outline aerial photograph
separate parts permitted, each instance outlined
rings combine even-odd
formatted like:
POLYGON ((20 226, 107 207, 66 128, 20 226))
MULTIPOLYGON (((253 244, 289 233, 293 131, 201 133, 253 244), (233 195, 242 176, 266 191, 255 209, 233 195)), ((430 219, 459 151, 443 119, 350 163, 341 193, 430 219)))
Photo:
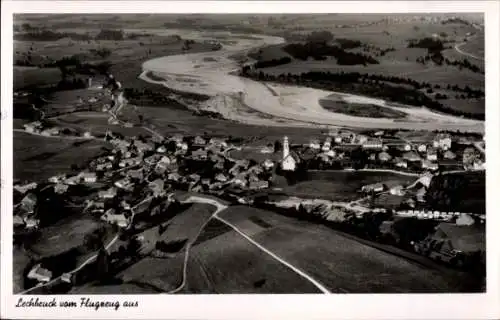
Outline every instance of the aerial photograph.
POLYGON ((13 293, 25 295, 56 294, 317 294, 396 293, 480 293, 486 291, 485 82, 485 26, 483 13, 449 13, 201 14, 13 14, 13 293))

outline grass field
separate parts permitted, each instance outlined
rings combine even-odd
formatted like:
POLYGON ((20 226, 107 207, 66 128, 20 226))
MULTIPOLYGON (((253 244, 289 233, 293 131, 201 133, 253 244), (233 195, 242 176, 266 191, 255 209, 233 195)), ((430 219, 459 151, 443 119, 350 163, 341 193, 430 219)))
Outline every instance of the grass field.
POLYGON ((271 227, 253 235, 253 239, 287 261, 298 267, 319 281, 333 292, 366 293, 401 292, 452 292, 460 290, 460 282, 458 278, 441 275, 436 271, 419 266, 397 257, 348 239, 325 227, 298 221, 271 212, 244 207, 232 207, 221 214, 221 217, 238 226, 253 216, 257 216, 271 225, 271 227))
POLYGON ((33 85, 37 85, 41 86, 46 85, 57 84, 61 79, 61 71, 57 68, 46 68, 28 67, 24 67, 14 66, 13 73, 13 87, 14 91, 29 86, 33 85))
POLYGON ((57 255, 79 246, 83 244, 85 235, 89 234, 103 226, 103 223, 89 216, 81 215, 74 215, 58 221, 55 225, 44 228, 41 237, 34 243, 29 245, 30 250, 42 257, 57 255))
POLYGON ((402 119, 406 117, 405 113, 393 109, 382 107, 375 105, 364 104, 356 103, 350 103, 341 101, 337 101, 329 99, 320 99, 319 104, 325 109, 332 112, 345 114, 354 116, 376 118, 381 118, 402 119))
POLYGON ((415 177, 383 172, 354 172, 332 171, 316 171, 308 173, 308 180, 299 182, 296 184, 285 187, 282 191, 285 195, 309 198, 322 198, 337 201, 349 201, 354 200, 360 197, 359 192, 362 186, 379 182, 391 186, 401 184, 408 184, 414 181, 415 177))
POLYGON ((75 145, 76 141, 57 138, 48 138, 39 136, 35 136, 20 132, 14 132, 13 154, 14 172, 14 178, 23 180, 36 181, 46 179, 56 174, 72 172, 70 168, 72 164, 82 165, 87 161, 101 153, 101 148, 107 145, 102 141, 95 140, 87 141, 83 143, 79 142, 75 145))
POLYGON ((13 292, 16 293, 22 291, 24 288, 24 270, 30 262, 31 258, 27 252, 22 249, 18 247, 14 247, 13 252, 13 292))

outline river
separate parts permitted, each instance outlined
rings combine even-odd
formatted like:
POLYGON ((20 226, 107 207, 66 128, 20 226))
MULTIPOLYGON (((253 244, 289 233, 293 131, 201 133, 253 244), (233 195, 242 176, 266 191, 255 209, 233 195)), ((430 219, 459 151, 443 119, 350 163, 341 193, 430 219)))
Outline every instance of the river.
MULTIPOLYGON (((407 113, 407 118, 401 121, 385 118, 377 118, 359 117, 336 113, 323 109, 318 101, 337 92, 287 85, 270 85, 235 75, 241 66, 231 57, 259 47, 284 43, 284 38, 261 35, 244 36, 225 32, 223 34, 235 42, 225 45, 218 51, 167 56, 149 60, 143 63, 143 71, 139 77, 143 80, 152 83, 159 83, 179 91, 209 95, 214 97, 206 106, 212 111, 218 112, 228 119, 250 124, 271 125, 298 125, 306 127, 314 126, 319 127, 331 126, 396 129, 429 130, 442 130, 484 132, 484 122, 433 112, 425 108, 412 107, 408 108, 388 106, 383 100, 351 94, 341 94, 352 101, 373 104, 395 109, 407 113), (147 75, 151 72, 165 80, 152 79, 147 75), (262 118, 262 114, 267 115, 265 122, 262 118)), ((176 30, 171 32, 191 39, 204 40, 212 39, 214 33, 176 30)))

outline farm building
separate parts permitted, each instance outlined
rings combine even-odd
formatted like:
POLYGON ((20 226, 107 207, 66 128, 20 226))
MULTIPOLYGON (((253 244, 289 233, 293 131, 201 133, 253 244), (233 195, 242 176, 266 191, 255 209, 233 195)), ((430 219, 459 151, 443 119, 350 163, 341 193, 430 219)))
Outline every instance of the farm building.
POLYGON ((39 282, 48 282, 50 281, 52 276, 52 272, 46 269, 41 267, 41 264, 38 264, 32 268, 28 274, 27 278, 35 280, 39 282))

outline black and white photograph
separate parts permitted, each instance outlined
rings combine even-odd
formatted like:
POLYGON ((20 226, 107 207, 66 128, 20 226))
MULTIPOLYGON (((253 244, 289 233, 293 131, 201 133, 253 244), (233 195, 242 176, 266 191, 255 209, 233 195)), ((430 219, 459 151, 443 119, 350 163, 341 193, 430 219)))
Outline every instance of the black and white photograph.
POLYGON ((2 172, 2 231, 12 250, 1 254, 12 262, 11 289, 18 307, 41 303, 45 296, 84 296, 75 302, 79 307, 111 309, 92 295, 128 296, 161 295, 166 301, 171 295, 300 294, 482 294, 489 292, 487 262, 498 257, 486 255, 487 221, 495 212, 486 211, 486 169, 499 162, 486 157, 487 72, 485 12, 441 12, 255 13, 169 13, 167 5, 162 13, 68 12, 16 13, 12 14, 12 52, 1 52, 10 56, 12 77, 11 106, 2 107, 2 165, 6 151, 12 160, 10 173, 2 172), (4 150, 4 128, 10 132, 12 150, 4 150), (4 203, 5 183, 12 192, 4 203))

